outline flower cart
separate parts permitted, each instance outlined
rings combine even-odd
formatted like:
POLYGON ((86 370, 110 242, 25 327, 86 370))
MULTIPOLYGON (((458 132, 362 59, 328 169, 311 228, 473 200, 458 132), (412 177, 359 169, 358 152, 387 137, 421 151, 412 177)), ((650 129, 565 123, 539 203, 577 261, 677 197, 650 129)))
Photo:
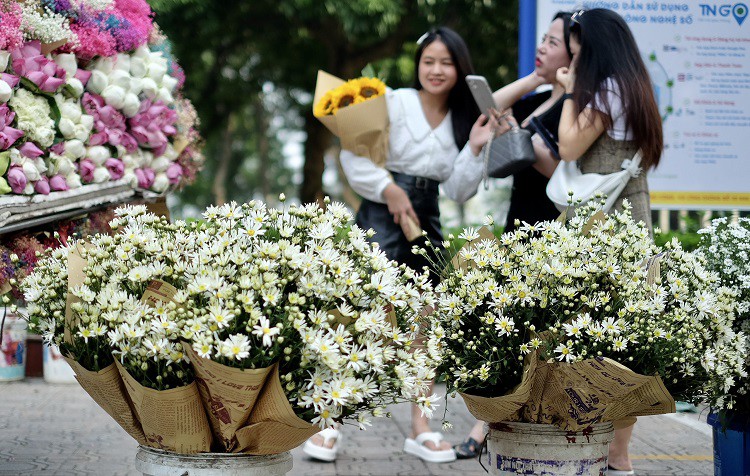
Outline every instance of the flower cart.
POLYGON ((473 416, 489 423, 488 449, 491 474, 522 474, 597 475, 606 471, 608 445, 614 427, 631 425, 637 416, 675 412, 674 398, 687 401, 700 400, 707 375, 701 364, 703 353, 727 328, 733 314, 732 291, 718 285, 718 277, 704 268, 698 257, 683 251, 675 240, 660 250, 651 242, 647 228, 633 222, 628 211, 605 215, 593 204, 577 209, 575 218, 524 226, 497 239, 488 229, 464 231, 459 238, 467 241, 450 263, 439 286, 434 331, 444 358, 438 370, 445 376, 449 392, 461 394, 473 416))
MULTIPOLYGON (((150 7, 144 0, 48 1, 0 1, 0 188, 0 250, 4 258, 0 287, 5 298, 19 300, 18 285, 36 262, 35 251, 65 245, 66 233, 53 237, 57 230, 114 204, 151 201, 192 181, 202 163, 195 111, 180 90, 185 76, 170 54, 168 42, 155 25, 150 7)), ((41 354, 29 360, 40 363, 41 354)), ((31 347, 41 353, 41 345, 31 347)))

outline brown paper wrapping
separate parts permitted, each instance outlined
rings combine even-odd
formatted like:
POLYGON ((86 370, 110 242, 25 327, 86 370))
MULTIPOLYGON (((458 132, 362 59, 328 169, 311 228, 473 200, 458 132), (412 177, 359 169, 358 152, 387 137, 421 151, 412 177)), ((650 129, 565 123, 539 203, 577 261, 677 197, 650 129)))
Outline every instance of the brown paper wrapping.
POLYGON ((195 382, 183 387, 160 391, 142 386, 116 361, 116 365, 134 409, 135 415, 141 423, 145 437, 148 446, 178 453, 187 454, 210 451, 212 439, 211 430, 202 404, 197 386, 195 382))
MULTIPOLYGON (((378 167, 384 166, 388 153, 389 127, 389 119, 385 96, 380 96, 369 100, 342 108, 334 115, 317 117, 330 131, 340 139, 342 148, 350 151, 359 156, 369 157, 378 167)), ((326 92, 346 82, 323 71, 318 71, 313 104, 313 109, 326 92)))
POLYGON ((415 241, 422 236, 422 230, 418 224, 410 217, 404 214, 401 219, 400 224, 402 231, 409 242, 415 241))
POLYGON ((536 370, 538 361, 532 353, 523 374, 521 383, 513 390, 509 394, 498 397, 482 397, 461 393, 462 396, 471 414, 479 420, 489 422, 512 421, 517 421, 521 419, 521 412, 527 404, 531 396, 532 387, 534 379, 537 374, 536 370))
POLYGON ((469 250, 477 246, 480 241, 486 240, 499 241, 492 231, 488 227, 484 226, 478 230, 479 237, 475 240, 466 242, 455 256, 454 255, 451 261, 451 265, 453 269, 458 269, 467 270, 470 264, 461 258, 461 253, 464 249, 469 250))
POLYGON ((85 243, 78 243, 72 248, 68 254, 68 284, 66 300, 66 306, 64 318, 64 331, 63 340, 67 343, 72 343, 72 338, 71 329, 77 325, 73 317, 72 304, 80 301, 80 299, 72 295, 71 289, 84 284, 85 278, 84 269, 88 261, 82 258, 80 246, 86 246, 85 243))
POLYGON ((646 376, 637 374, 626 367, 610 359, 589 359, 571 364, 559 362, 541 362, 534 358, 529 360, 520 385, 506 396, 490 398, 461 394, 470 412, 478 419, 489 422, 514 421, 554 424, 564 430, 577 431, 597 423, 612 421, 619 427, 628 426, 635 422, 635 417, 675 412, 675 403, 659 376, 646 376))
POLYGON ((293 449, 318 432, 320 428, 297 417, 284 392, 279 378, 278 363, 271 367, 271 372, 248 420, 248 425, 237 431, 238 449, 245 453, 261 455, 281 453, 293 449))
POLYGON ((245 425, 268 376, 273 368, 253 369, 244 370, 233 368, 202 358, 196 354, 187 342, 183 342, 183 350, 190 360, 196 375, 196 379, 202 402, 208 416, 214 438, 215 446, 221 444, 223 451, 234 452, 239 451, 236 430, 245 425))
POLYGON ((75 373, 76 379, 83 388, 102 409, 108 414, 131 436, 137 440, 139 444, 146 444, 146 439, 142 428, 134 412, 117 368, 112 364, 98 372, 88 371, 77 362, 67 357, 64 357, 75 373))

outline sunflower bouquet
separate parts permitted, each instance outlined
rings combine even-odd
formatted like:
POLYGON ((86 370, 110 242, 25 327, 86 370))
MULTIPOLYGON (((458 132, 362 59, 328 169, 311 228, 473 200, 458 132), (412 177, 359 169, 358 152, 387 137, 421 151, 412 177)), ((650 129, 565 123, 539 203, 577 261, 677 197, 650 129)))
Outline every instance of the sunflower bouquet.
POLYGON ((578 430, 594 423, 632 419, 638 415, 674 412, 674 398, 691 401, 701 400, 707 375, 700 362, 706 350, 727 331, 732 315, 732 292, 720 286, 716 275, 706 270, 696 256, 681 249, 676 240, 659 249, 650 240, 647 228, 633 222, 628 210, 604 216, 593 204, 578 210, 576 217, 566 223, 556 221, 524 226, 497 239, 489 231, 465 230, 460 238, 468 241, 448 267, 440 285, 433 332, 438 336, 443 359, 437 371, 445 376, 449 392, 460 392, 476 417, 489 422, 512 421, 555 424, 564 429, 578 430))
POLYGON ((368 157, 378 166, 384 165, 388 151, 388 140, 389 120, 385 97, 386 85, 379 79, 366 76, 346 81, 319 70, 318 74, 313 103, 313 114, 319 120, 335 135, 340 138, 342 148, 350 150, 358 155, 368 157))
POLYGON ((423 349, 414 349, 421 309, 433 303, 428 279, 394 263, 367 241, 367 232, 349 224, 351 216, 341 204, 328 204, 326 211, 314 205, 269 209, 261 202, 207 208, 202 221, 169 223, 139 207, 121 208, 112 224, 118 235, 93 237, 87 244, 78 243, 51 253, 24 284, 31 321, 52 341, 60 344, 85 389, 140 443, 183 453, 214 451, 266 454, 288 451, 319 430, 347 419, 367 427, 371 418, 386 415, 385 405, 401 401, 415 402, 430 414, 435 399, 423 396, 434 373, 437 342, 428 340, 423 349), (168 408, 175 418, 152 418, 168 408))

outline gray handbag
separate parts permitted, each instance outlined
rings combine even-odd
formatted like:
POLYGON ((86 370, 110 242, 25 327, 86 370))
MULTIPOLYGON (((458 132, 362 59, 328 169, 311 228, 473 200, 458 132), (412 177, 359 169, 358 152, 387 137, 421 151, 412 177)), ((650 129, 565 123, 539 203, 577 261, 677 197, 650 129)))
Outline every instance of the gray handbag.
POLYGON ((495 138, 491 137, 485 147, 485 176, 495 178, 505 178, 535 163, 536 158, 531 141, 531 132, 514 125, 509 131, 495 138))

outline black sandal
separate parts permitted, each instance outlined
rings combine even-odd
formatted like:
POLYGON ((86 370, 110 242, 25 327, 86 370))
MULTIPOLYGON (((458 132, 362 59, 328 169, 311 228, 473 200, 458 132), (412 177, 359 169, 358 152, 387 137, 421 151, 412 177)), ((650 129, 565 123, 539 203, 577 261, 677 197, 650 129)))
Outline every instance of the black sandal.
POLYGON ((453 448, 456 454, 457 459, 468 459, 477 457, 482 448, 483 445, 471 437, 468 437, 467 440, 460 444, 455 445, 453 448))

